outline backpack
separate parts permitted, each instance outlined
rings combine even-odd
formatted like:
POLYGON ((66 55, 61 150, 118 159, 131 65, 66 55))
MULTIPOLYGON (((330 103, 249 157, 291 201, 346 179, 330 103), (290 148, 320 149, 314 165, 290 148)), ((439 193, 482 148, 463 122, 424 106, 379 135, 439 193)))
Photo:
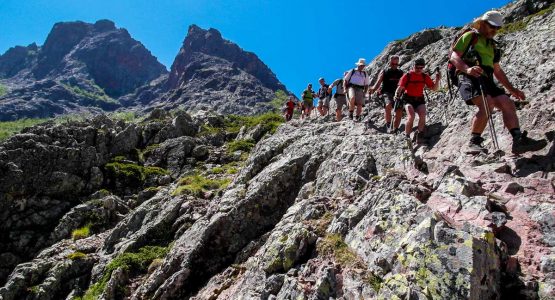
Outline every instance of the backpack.
MULTIPOLYGON (((357 71, 357 68, 353 68, 349 73, 348 75, 348 79, 346 80, 347 86, 348 87, 350 85, 350 81, 355 71, 357 71)), ((363 71, 359 71, 362 72, 364 78, 366 81, 367 73, 364 69, 363 71)))
MULTIPOLYGON (((455 66, 451 61, 451 55, 454 50, 454 48, 457 43, 462 36, 463 35, 468 32, 472 32, 472 36, 471 41, 467 47, 462 53, 461 57, 464 57, 474 46, 478 41, 479 34, 475 29, 470 27, 466 27, 458 33, 452 42, 449 49, 448 54, 447 76, 449 85, 458 85, 457 70, 455 66)), ((451 86, 448 87, 451 88, 451 86)))
POLYGON ((410 71, 406 73, 407 77, 407 81, 404 86, 404 93, 405 95, 407 91, 406 88, 410 83, 424 83, 425 85, 426 79, 427 74, 422 73, 422 80, 420 81, 411 81, 411 73, 410 71))

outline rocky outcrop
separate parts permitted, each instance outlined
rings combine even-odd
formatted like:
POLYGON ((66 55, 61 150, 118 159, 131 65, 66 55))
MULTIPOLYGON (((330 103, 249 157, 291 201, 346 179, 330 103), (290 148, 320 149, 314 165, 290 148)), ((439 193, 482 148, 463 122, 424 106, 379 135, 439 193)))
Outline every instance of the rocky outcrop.
POLYGON ((117 98, 132 93, 138 88, 166 73, 165 67, 159 63, 141 43, 133 39, 126 30, 116 28, 114 23, 108 20, 100 20, 93 24, 78 22, 56 23, 41 48, 33 44, 27 47, 13 47, 0 57, 0 77, 5 79, 1 82, 8 87, 8 93, 0 99, 0 120, 11 120, 22 118, 50 117, 56 115, 69 113, 111 111, 121 106, 117 98))

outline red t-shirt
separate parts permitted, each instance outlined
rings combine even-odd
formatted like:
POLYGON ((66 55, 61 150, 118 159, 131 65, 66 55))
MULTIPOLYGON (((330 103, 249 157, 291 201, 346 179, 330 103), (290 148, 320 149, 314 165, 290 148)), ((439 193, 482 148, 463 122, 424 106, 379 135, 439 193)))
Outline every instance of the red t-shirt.
POLYGON ((287 104, 287 109, 290 113, 291 112, 294 110, 295 106, 295 102, 291 101, 289 101, 285 104, 287 104))
POLYGON ((421 73, 422 74, 417 74, 413 71, 411 71, 403 75, 399 81, 398 85, 404 87, 407 95, 411 97, 423 97, 424 93, 423 93, 425 85, 426 86, 431 89, 435 85, 429 75, 421 73), (407 85, 408 77, 410 73, 410 81, 407 85))

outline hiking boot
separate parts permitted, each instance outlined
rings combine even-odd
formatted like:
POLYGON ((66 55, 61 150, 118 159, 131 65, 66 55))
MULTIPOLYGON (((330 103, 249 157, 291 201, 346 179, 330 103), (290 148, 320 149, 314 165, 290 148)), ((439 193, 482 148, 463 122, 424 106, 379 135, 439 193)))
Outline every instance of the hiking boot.
POLYGON ((359 115, 356 116, 356 120, 357 122, 361 121, 361 116, 359 115))
POLYGON ((537 151, 543 148, 547 145, 547 141, 545 139, 537 140, 527 137, 527 132, 523 131, 520 135, 513 138, 512 151, 513 154, 519 154, 532 151, 537 151))
POLYGON ((478 136, 472 136, 468 145, 465 151, 465 153, 470 154, 478 154, 482 152, 487 153, 487 149, 482 146, 482 142, 485 140, 482 137, 478 136))
POLYGON ((424 138, 424 134, 421 132, 417 131, 415 134, 415 139, 417 144, 422 144, 426 143, 426 139, 424 138))
POLYGON ((352 120, 353 120, 353 113, 349 113, 349 119, 352 120))

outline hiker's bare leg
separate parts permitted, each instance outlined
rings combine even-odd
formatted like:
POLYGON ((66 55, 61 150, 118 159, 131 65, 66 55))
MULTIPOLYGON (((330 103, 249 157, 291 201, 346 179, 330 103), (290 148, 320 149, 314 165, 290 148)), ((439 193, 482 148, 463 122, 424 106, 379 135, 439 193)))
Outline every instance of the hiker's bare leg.
POLYGON ((405 107, 407 115, 407 120, 405 126, 405 134, 409 135, 412 131, 413 123, 415 116, 415 112, 413 106, 409 104, 405 105, 405 107))
POLYGON ((356 115, 357 117, 361 115, 362 109, 362 104, 357 104, 357 110, 356 115))
POLYGON ((501 95, 496 97, 491 98, 494 107, 498 108, 502 113, 504 123, 506 128, 510 130, 511 129, 520 127, 515 105, 513 101, 506 95, 501 95))
POLYGON ((425 128, 426 120, 426 106, 423 104, 417 107, 416 111, 419 117, 418 126, 419 133, 420 132, 424 132, 425 128))
POLYGON ((388 126, 391 124, 391 112, 393 107, 392 103, 387 103, 385 107, 385 121, 388 126))
MULTIPOLYGON (((483 101, 481 96, 478 96, 472 99, 471 98, 472 103, 478 107, 478 110, 474 116, 471 127, 472 133, 482 133, 487 125, 487 117, 484 105, 483 106, 483 101)), ((489 97, 486 97, 486 100, 488 100, 489 97)))
POLYGON ((397 109, 395 112, 395 116, 394 127, 395 129, 399 128, 401 122, 402 116, 402 109, 397 109))

